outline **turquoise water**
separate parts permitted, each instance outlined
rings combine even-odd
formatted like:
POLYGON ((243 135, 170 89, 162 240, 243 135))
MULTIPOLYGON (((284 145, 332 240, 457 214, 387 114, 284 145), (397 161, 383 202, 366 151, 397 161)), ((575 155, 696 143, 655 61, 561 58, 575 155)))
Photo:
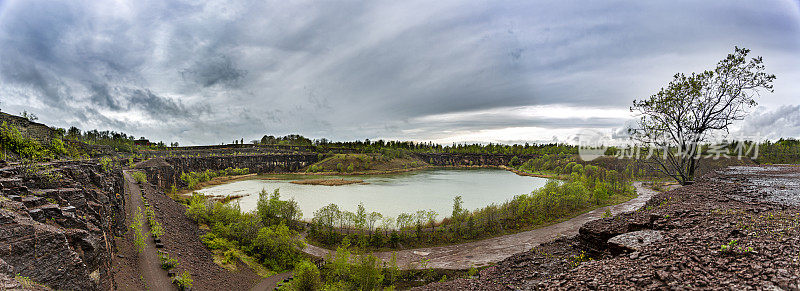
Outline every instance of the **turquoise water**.
POLYGON ((310 220, 317 209, 334 202, 341 208, 354 212, 359 202, 363 202, 368 212, 375 211, 395 218, 400 213, 412 213, 418 210, 435 210, 439 215, 439 219, 451 215, 454 196, 463 196, 464 208, 472 210, 495 203, 499 204, 520 194, 525 194, 543 186, 549 180, 544 178, 520 176, 508 171, 497 169, 434 169, 399 174, 363 176, 310 176, 296 175, 262 176, 282 180, 248 179, 210 187, 197 191, 208 195, 248 195, 238 200, 243 211, 255 210, 259 193, 263 189, 271 192, 275 189, 279 189, 282 199, 292 198, 298 202, 305 220, 310 220), (302 179, 319 179, 321 178, 360 179, 369 184, 354 184, 338 186, 306 185, 291 184, 290 181, 302 179))

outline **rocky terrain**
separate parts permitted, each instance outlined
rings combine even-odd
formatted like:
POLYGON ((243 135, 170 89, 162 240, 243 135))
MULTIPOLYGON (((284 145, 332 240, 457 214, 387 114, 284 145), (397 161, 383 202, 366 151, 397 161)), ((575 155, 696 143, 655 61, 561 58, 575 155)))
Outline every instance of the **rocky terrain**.
POLYGON ((800 281, 800 211, 798 207, 800 167, 788 166, 762 166, 758 167, 733 167, 704 176, 696 184, 657 194, 641 209, 611 218, 597 220, 584 225, 577 236, 559 239, 511 257, 482 271, 478 277, 428 285, 420 289, 430 290, 593 289, 750 289, 798 290, 800 281))
POLYGON ((120 216, 124 205, 120 194, 122 185, 119 171, 106 171, 95 163, 85 162, 60 162, 35 165, 16 165, 0 169, 0 259, 0 283, 19 274, 32 281, 57 289, 113 289, 113 281, 108 273, 110 269, 114 238, 124 232, 124 216, 120 216))

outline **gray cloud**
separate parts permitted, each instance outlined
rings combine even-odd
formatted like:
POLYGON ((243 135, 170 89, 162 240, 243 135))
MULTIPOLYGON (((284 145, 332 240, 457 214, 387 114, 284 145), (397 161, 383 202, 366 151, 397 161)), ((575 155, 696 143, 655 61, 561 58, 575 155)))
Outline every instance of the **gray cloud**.
MULTIPOLYGON (((212 144, 240 138, 255 139, 262 135, 295 133, 337 139, 394 137, 421 140, 441 138, 446 130, 464 132, 524 127, 558 130, 622 126, 627 117, 543 118, 499 115, 447 122, 419 123, 428 116, 521 106, 556 105, 592 108, 627 108, 633 99, 647 97, 669 81, 673 73, 706 70, 738 45, 753 49, 754 54, 764 56, 768 70, 778 75, 775 94, 762 96, 761 103, 770 108, 800 103, 800 87, 792 81, 800 78, 800 10, 794 1, 729 2, 649 2, 619 1, 569 4, 562 1, 465 3, 458 1, 349 2, 221 1, 134 1, 100 2, 84 0, 64 1, 0 1, 0 101, 10 110, 38 112, 43 122, 65 127, 72 125, 134 131, 130 133, 185 144, 212 144)), ((553 140, 551 131, 536 140, 553 140)), ((510 135, 502 140, 525 140, 510 135)))
POLYGON ((194 82, 204 87, 210 87, 216 85, 221 85, 234 87, 240 85, 239 81, 246 75, 246 71, 238 69, 232 62, 229 57, 221 56, 201 60, 185 70, 181 71, 181 76, 194 82))
POLYGON ((772 110, 762 107, 759 108, 744 120, 740 125, 736 133, 741 135, 757 137, 774 140, 782 137, 800 138, 800 105, 784 105, 772 110))

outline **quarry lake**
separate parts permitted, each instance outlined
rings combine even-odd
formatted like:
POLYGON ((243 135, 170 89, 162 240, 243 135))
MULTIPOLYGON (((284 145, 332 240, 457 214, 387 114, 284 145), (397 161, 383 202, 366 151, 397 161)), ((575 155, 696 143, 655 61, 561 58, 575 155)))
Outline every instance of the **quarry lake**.
POLYGON ((246 195, 237 200, 243 212, 255 210, 260 190, 264 189, 270 192, 280 188, 281 199, 293 198, 298 204, 303 213, 304 220, 311 220, 315 211, 331 203, 339 205, 340 209, 355 211, 358 203, 363 202, 367 212, 376 211, 386 216, 396 217, 400 213, 412 213, 418 210, 435 210, 439 215, 439 219, 451 215, 454 196, 463 196, 463 208, 471 210, 495 203, 499 204, 521 194, 526 194, 545 185, 548 179, 536 177, 521 176, 505 170, 480 168, 482 169, 435 169, 387 175, 351 176, 281 175, 260 176, 253 179, 236 181, 231 183, 204 188, 196 192, 208 195, 246 195), (289 182, 304 179, 340 179, 361 180, 365 183, 333 186, 293 184, 289 182))

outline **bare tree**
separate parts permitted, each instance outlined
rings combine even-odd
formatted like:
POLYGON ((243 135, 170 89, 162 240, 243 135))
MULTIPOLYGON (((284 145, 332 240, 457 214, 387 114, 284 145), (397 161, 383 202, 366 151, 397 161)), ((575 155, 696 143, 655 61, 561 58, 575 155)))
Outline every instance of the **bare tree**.
POLYGON ((633 139, 645 143, 650 147, 651 153, 656 149, 655 154, 644 160, 653 168, 683 184, 691 183, 700 157, 700 144, 707 141, 714 133, 722 131, 728 133, 729 127, 733 122, 744 119, 750 108, 758 104, 754 99, 761 90, 773 92, 772 82, 776 76, 764 72, 765 68, 761 57, 752 58, 748 61, 746 57, 750 50, 736 47, 734 52, 719 62, 714 70, 687 76, 683 74, 676 74, 671 82, 657 93, 644 100, 634 100, 630 111, 640 113, 638 127, 629 130, 633 139))

